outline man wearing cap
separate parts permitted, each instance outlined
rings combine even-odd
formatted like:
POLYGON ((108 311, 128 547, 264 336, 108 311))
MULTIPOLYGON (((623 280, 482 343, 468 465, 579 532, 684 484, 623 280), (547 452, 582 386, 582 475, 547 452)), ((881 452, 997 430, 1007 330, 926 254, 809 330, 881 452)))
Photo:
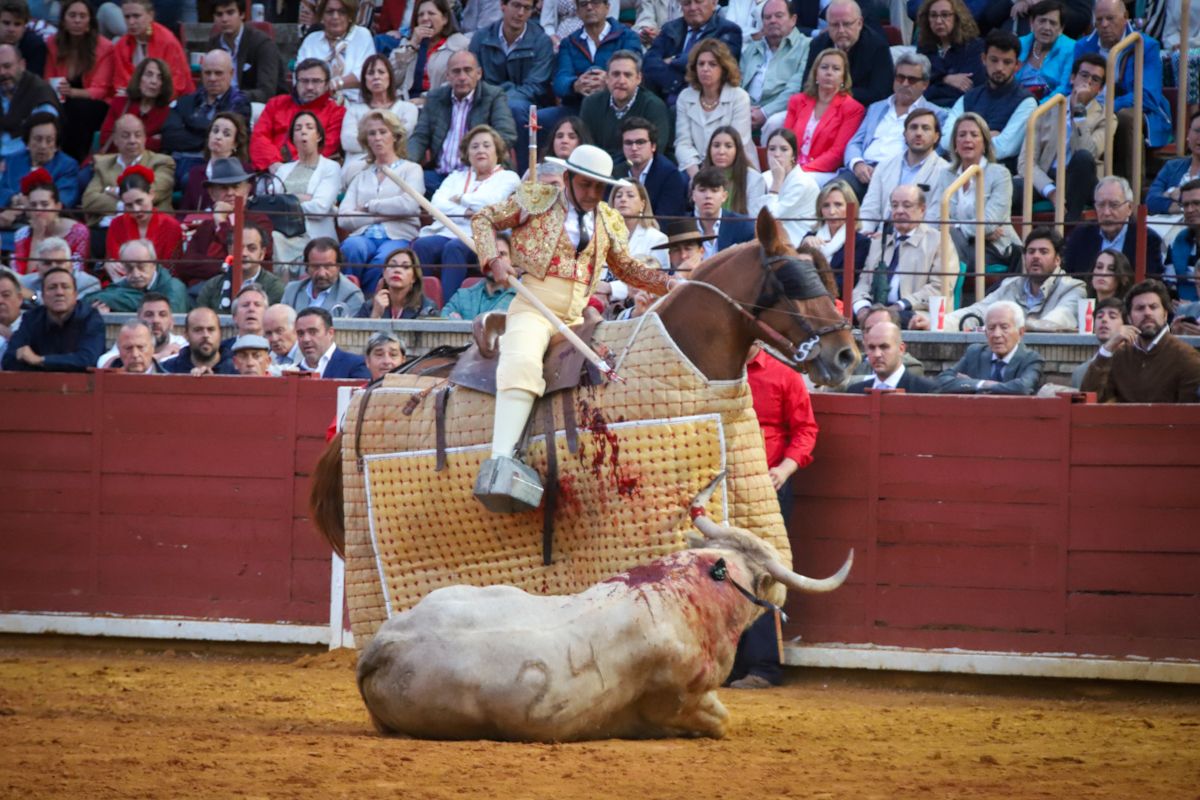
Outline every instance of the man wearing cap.
MULTIPOLYGON (((471 220, 479 260, 503 285, 514 272, 514 263, 526 272, 522 284, 567 324, 577 324, 605 266, 634 287, 662 295, 678 282, 654 266, 636 261, 627 250, 628 232, 620 214, 600 200, 606 186, 627 185, 612 177, 612 159, 603 149, 590 145, 579 145, 565 161, 550 156, 546 160, 566 168, 565 190, 539 183, 523 183, 509 199, 479 211, 471 220), (512 260, 497 253, 495 234, 511 227, 512 260)), ((536 472, 514 459, 516 448, 536 398, 546 389, 542 374, 543 357, 554 328, 531 303, 519 295, 508 308, 505 334, 501 337, 491 459, 483 464, 474 492, 491 511, 520 511, 537 505, 531 494, 523 501, 505 490, 506 481, 529 483, 540 500, 541 485, 536 472)))
MULTIPOLYGON (((210 216, 192 215, 185 224, 193 230, 185 248, 183 257, 174 269, 176 276, 189 285, 207 281, 221 274, 223 261, 229 255, 235 227, 233 212, 237 197, 248 200, 253 186, 253 176, 246 173, 240 161, 234 157, 213 160, 210 174, 205 181, 206 190, 213 202, 210 216)), ((254 263, 270 260, 270 249, 272 227, 269 219, 264 213, 246 212, 244 222, 253 224, 264 238, 254 263)), ((247 271, 254 272, 254 268, 246 264, 247 271)))
POLYGON ((269 345, 266 339, 258 335, 251 334, 239 336, 231 347, 234 367, 238 375, 249 376, 266 376, 271 374, 271 362, 269 345))

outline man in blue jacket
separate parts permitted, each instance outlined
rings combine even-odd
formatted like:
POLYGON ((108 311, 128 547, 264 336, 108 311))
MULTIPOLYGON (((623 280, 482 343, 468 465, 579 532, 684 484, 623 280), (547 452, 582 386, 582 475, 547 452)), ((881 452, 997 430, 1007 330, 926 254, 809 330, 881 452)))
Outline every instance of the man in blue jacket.
POLYGON ((550 85, 554 64, 553 44, 539 23, 529 24, 529 17, 535 5, 530 0, 501 0, 501 20, 475 32, 468 49, 476 56, 486 82, 498 87, 505 93, 517 129, 516 156, 521 172, 527 165, 528 131, 526 123, 530 106, 550 103, 550 85))
MULTIPOLYGON (((1116 111, 1117 127, 1113 143, 1113 173, 1129 179, 1133 172, 1132 149, 1133 144, 1135 48, 1130 47, 1121 53, 1116 78, 1115 97, 1107 106, 1110 113, 1116 111)), ((1143 34, 1144 51, 1143 70, 1143 126, 1146 143, 1154 149, 1170 143, 1172 121, 1169 106, 1162 93, 1162 62, 1159 43, 1153 38, 1143 34)), ((1085 53, 1099 53, 1104 56, 1123 38, 1134 31, 1123 3, 1118 0, 1096 0, 1093 9, 1094 31, 1076 43, 1074 55, 1076 60, 1085 53)))
POLYGON ((103 321, 99 312, 78 302, 75 278, 69 269, 59 267, 48 270, 43 276, 43 305, 29 311, 22 316, 20 327, 13 332, 4 353, 2 365, 3 370, 29 371, 84 372, 95 363, 104 349, 105 338, 103 321))
POLYGON ((302 370, 316 372, 322 379, 353 379, 370 380, 371 376, 362 356, 352 354, 337 347, 332 316, 325 309, 318 307, 309 307, 298 313, 295 325, 297 340, 302 356, 299 366, 302 370))
POLYGON ((734 59, 741 61, 742 33, 740 26, 726 20, 718 14, 716 0, 679 0, 683 17, 666 22, 646 53, 644 64, 646 84, 673 109, 676 97, 683 87, 689 51, 700 39, 717 38, 728 46, 734 59))
POLYGON ((577 15, 583 23, 583 27, 563 40, 559 46, 557 65, 553 81, 554 94, 561 100, 562 106, 569 107, 578 113, 584 98, 606 88, 606 70, 609 59, 620 49, 641 53, 640 39, 634 31, 608 15, 610 7, 609 0, 576 0, 577 15))
POLYGON ((225 50, 215 49, 204 55, 201 69, 202 85, 196 92, 179 97, 170 112, 162 130, 162 146, 164 151, 171 154, 176 163, 176 186, 185 189, 190 170, 204 160, 202 151, 206 148, 209 128, 215 115, 221 112, 232 112, 241 115, 248 125, 251 118, 251 102, 246 95, 233 86, 234 62, 225 50))

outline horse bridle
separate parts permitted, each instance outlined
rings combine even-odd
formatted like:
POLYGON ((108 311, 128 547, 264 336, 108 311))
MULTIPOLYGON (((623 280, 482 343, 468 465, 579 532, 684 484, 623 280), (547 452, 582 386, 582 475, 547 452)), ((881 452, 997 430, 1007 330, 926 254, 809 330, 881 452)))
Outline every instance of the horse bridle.
POLYGON ((828 334, 849 329, 851 323, 839 316, 837 323, 815 329, 804 315, 794 312, 784 312, 794 317, 808 338, 797 345, 761 319, 762 312, 773 308, 780 298, 791 300, 806 300, 829 294, 821 283, 813 263, 788 255, 768 256, 760 244, 759 251, 763 274, 756 298, 748 310, 745 304, 714 285, 703 281, 689 280, 687 285, 701 286, 715 292, 729 303, 754 327, 760 338, 779 351, 795 363, 805 363, 816 357, 820 350, 820 338, 828 334), (778 269, 785 264, 794 264, 802 273, 798 285, 789 287, 779 278, 778 269), (789 288, 798 295, 794 297, 789 288))

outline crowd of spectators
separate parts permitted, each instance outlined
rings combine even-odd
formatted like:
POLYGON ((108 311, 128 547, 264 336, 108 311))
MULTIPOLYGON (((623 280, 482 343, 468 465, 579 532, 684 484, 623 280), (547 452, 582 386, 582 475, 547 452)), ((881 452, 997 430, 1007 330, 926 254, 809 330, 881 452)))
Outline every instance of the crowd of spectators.
MULTIPOLYGON (((1179 349, 1137 336, 1198 333, 1196 261, 1200 259, 1200 114, 1187 129, 1187 156, 1160 163, 1159 149, 1170 143, 1175 120, 1163 88, 1200 54, 1200 2, 1193 1, 1190 31, 1179 31, 1177 3, 1148 0, 1135 21, 1122 0, 1015 2, 909 0, 910 44, 875 1, 643 0, 627 18, 613 0, 339 0, 267 5, 268 21, 252 20, 239 0, 211 1, 212 27, 203 45, 186 42, 174 4, 147 0, 57 2, 57 19, 34 19, 28 0, 0 0, 0 245, 21 303, 0 321, 6 369, 83 369, 100 363, 129 371, 264 374, 299 368, 329 377, 372 375, 371 359, 337 350, 332 337, 336 318, 465 318, 507 306, 512 291, 479 272, 473 253, 397 184, 401 180, 458 223, 513 193, 537 151, 539 180, 556 180, 552 163, 585 142, 607 150, 633 185, 608 197, 625 221, 631 253, 668 271, 689 272, 697 259, 754 238, 753 217, 765 207, 779 218, 789 242, 820 254, 841 282, 847 242, 854 239, 853 319, 861 326, 876 389, 904 384, 902 331, 930 329, 930 298, 959 296, 945 327, 986 330, 989 343, 971 348, 956 368, 919 387, 942 391, 1033 392, 1041 369, 1019 340, 1023 331, 1080 331, 1080 299, 1125 316, 1096 359, 1179 349), (1020 210, 1027 167, 1037 200, 1065 203, 1068 237, 1040 228, 1020 239, 1010 217, 1020 210), (1107 75, 1109 50, 1134 30, 1144 41, 1143 142, 1135 146, 1134 49, 1107 75), (1163 325, 1129 295, 1138 265, 1163 288, 1163 325), (1054 113, 1040 116, 1030 150, 1026 134, 1033 110, 1058 94, 1067 98, 1067 130, 1059 132, 1054 113), (100 313, 136 312, 106 354, 100 313), (1132 175, 1147 177, 1150 228, 1138 231, 1132 175), (300 24, 299 48, 280 51, 271 22, 300 24), (231 340, 219 341, 219 316, 248 318, 231 340), (866 342, 866 321, 881 308, 893 316, 866 342), (183 345, 161 315, 188 314, 183 345), (1056 186, 1059 133, 1066 138, 1065 186, 1056 186), (989 292, 976 298, 969 273, 987 272, 989 292), (945 221, 941 198, 970 169, 975 176, 950 197, 945 221), (985 219, 976 219, 976 181, 984 183, 985 219), (230 260, 241 260, 242 290, 235 293, 230 260), (1105 116, 1116 121, 1111 153, 1106 154, 1105 116), (975 265, 976 237, 982 237, 986 264, 975 265), (954 250, 941 247, 943 226, 954 250)), ((638 294, 606 275, 595 295, 609 317, 640 313, 638 294)), ((1132 368, 1101 371, 1095 358, 1088 382, 1127 380, 1132 368)), ((379 364, 395 361, 400 341, 377 342, 379 364)), ((1194 82, 1176 91, 1179 104, 1196 103, 1194 82)))

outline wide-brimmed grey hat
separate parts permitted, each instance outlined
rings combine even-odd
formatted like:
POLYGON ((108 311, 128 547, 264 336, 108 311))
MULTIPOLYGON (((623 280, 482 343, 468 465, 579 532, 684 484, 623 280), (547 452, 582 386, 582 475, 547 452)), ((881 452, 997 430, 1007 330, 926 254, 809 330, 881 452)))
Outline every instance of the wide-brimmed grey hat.
POLYGON ((204 185, 231 185, 250 182, 254 179, 252 175, 246 173, 240 161, 234 158, 221 158, 213 161, 211 165, 211 176, 206 177, 204 185))
POLYGON ((252 334, 239 336, 232 345, 231 351, 235 353, 242 350, 258 350, 269 351, 270 347, 269 343, 264 337, 252 334))
POLYGON ((602 148, 592 145, 583 144, 576 147, 566 160, 551 156, 545 158, 546 162, 559 165, 570 171, 617 187, 631 185, 626 180, 612 177, 613 163, 612 157, 602 148))

